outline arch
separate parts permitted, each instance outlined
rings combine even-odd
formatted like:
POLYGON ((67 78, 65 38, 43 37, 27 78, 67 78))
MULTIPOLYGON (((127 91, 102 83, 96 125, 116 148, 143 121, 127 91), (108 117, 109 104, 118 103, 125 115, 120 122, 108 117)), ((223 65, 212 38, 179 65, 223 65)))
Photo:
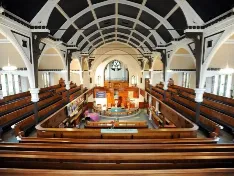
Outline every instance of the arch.
POLYGON ((234 31, 233 26, 230 26, 222 35, 216 44, 211 51, 207 58, 205 58, 204 57, 205 61, 203 65, 202 74, 201 72, 202 78, 200 81, 200 87, 204 87, 206 79, 207 70, 211 62, 215 55, 219 50, 224 43, 231 37, 234 35, 234 31))
POLYGON ((27 73, 30 87, 32 88, 36 88, 35 87, 34 75, 32 65, 29 60, 29 59, 26 55, 24 51, 23 51, 21 47, 16 40, 11 31, 7 31, 9 30, 4 28, 6 27, 2 26, 1 26, 0 30, 0 34, 1 34, 6 37, 7 41, 8 39, 10 43, 11 43, 18 53, 23 61, 27 69, 27 73))
POLYGON ((149 61, 148 61, 146 62, 145 62, 143 71, 144 70, 145 71, 149 71, 150 69, 149 65, 149 61))
MULTIPOLYGON (((104 37, 111 35, 119 34, 127 37, 130 36, 128 34, 117 32, 115 33, 116 32, 110 33, 103 35, 103 37, 101 36, 92 41, 92 45, 90 42, 83 50, 86 48, 90 49, 88 48, 92 47, 93 43, 103 38, 104 37)), ((142 48, 147 48, 148 51, 150 51, 150 50, 144 43, 142 48)), ((140 45, 141 41, 137 40, 139 39, 134 38, 132 39, 136 40, 140 45)), ((117 37, 119 39, 128 41, 125 39, 117 37)), ((104 42, 102 41, 98 43, 95 45, 95 46, 102 42, 104 42)), ((129 43, 133 43, 134 42, 129 41, 129 43)), ((156 47, 154 46, 150 45, 152 46, 150 47, 156 47)), ((150 42, 151 44, 153 43, 151 42, 150 42)), ((112 37, 111 39, 113 39, 112 37)), ((107 41, 106 39, 105 41, 107 41)))
POLYGON ((156 70, 158 71, 161 70, 159 71, 163 70, 163 64, 160 57, 158 56, 154 59, 151 70, 156 70))
MULTIPOLYGON (((108 63, 109 63, 114 60, 118 60, 125 64, 127 66, 129 73, 129 77, 132 77, 130 76, 135 75, 138 79, 141 75, 141 71, 140 67, 135 59, 130 56, 131 55, 126 56, 122 56, 116 55, 115 56, 111 56, 103 59, 99 59, 99 61, 94 64, 93 70, 95 70, 93 75, 95 83, 97 84, 97 77, 99 76, 101 77, 101 81, 100 85, 103 86, 104 84, 104 70, 108 63)), ((131 85, 131 82, 129 82, 129 85, 131 85)), ((139 82, 139 81, 140 80, 136 81, 139 82)))
MULTIPOLYGON (((127 5, 138 8, 138 9, 142 9, 153 16, 162 23, 165 27, 169 29, 173 28, 171 24, 164 18, 159 15, 155 12, 148 8, 144 6, 141 5, 143 4, 138 4, 134 2, 119 0, 119 3, 127 5)), ((75 15, 64 23, 61 28, 63 29, 67 29, 71 24, 72 23, 76 22, 75 21, 86 13, 90 11, 90 8, 88 7, 83 10, 75 15)), ((115 3, 115 1, 109 0, 107 1, 102 2, 95 4, 92 5, 92 6, 94 10, 99 7, 104 6, 106 5, 115 3)), ((57 31, 54 36, 60 38, 61 38, 65 31, 57 31)), ((174 38, 180 37, 179 36, 179 34, 175 31, 169 31, 174 38)), ((83 27, 86 28, 87 28, 87 26, 83 27)))
POLYGON ((83 71, 89 71, 90 70, 88 62, 86 58, 84 58, 83 61, 82 65, 83 71))
MULTIPOLYGON (((152 48, 155 47, 155 46, 150 39, 139 32, 138 31, 134 31, 134 33, 135 33, 141 37, 146 41, 147 41, 152 48)), ((100 32, 99 30, 91 34, 82 40, 78 45, 83 46, 83 45, 87 40, 88 38, 88 41, 91 37, 100 32)), ((104 29, 102 30, 108 29, 115 28, 115 25, 111 25, 113 26, 109 26, 101 29, 104 29)), ((118 28, 121 29, 126 29, 130 30, 132 28, 124 27, 126 26, 122 26, 118 28)), ((116 34, 117 33, 113 32, 111 33, 109 33, 102 36, 104 37, 106 35, 116 34)), ((129 35, 124 33, 118 32, 116 32, 122 35, 126 35, 129 36, 129 35)), ((97 39, 102 38, 100 37, 92 41, 92 45, 97 39)), ((134 40, 138 40, 138 39, 132 36, 130 37, 134 39, 134 40)), ((71 40, 73 39, 72 37, 68 43, 73 41, 71 40)), ((141 43, 140 41, 139 43, 141 43)))
POLYGON ((82 69, 79 59, 74 58, 71 62, 70 65, 70 70, 81 71, 82 69))
MULTIPOLYGON (((127 39, 118 38, 117 36, 117 41, 112 41, 115 42, 120 42, 124 44, 126 44, 132 47, 133 46, 137 48, 136 50, 138 50, 139 54, 140 52, 142 56, 144 52, 144 51, 135 44, 130 41, 129 41, 127 44, 127 39), (125 41, 126 43, 124 43, 125 41)), ((112 42, 107 42, 112 40, 114 39, 110 39, 106 41, 106 43, 100 42, 96 45, 94 46, 93 50, 95 50, 95 48, 100 47, 98 46, 108 43, 107 44, 112 42)), ((94 51, 90 50, 93 51, 91 53, 94 51)))
POLYGON ((60 50, 59 50, 55 47, 46 47, 43 51, 39 59, 38 64, 38 68, 41 69, 63 69, 61 70, 66 69, 66 65, 64 56, 63 55, 60 50), (50 60, 50 62, 47 61, 50 60))
POLYGON ((128 72, 127 65, 125 65, 122 61, 116 60, 109 62, 104 69, 104 81, 112 81, 116 80, 123 81, 127 81, 129 80, 128 76, 128 72), (112 65, 115 64, 115 66, 112 65))
POLYGON ((195 69, 196 67, 196 62, 195 58, 190 49, 186 46, 180 46, 175 49, 171 55, 168 61, 167 67, 169 68, 167 69, 195 69))
MULTIPOLYGON (((137 56, 138 55, 142 55, 142 54, 138 49, 134 48, 130 45, 128 43, 124 43, 119 41, 110 41, 112 42, 104 43, 101 45, 99 45, 101 42, 94 46, 99 46, 99 48, 95 49, 93 49, 91 56, 96 54, 94 53, 99 51, 97 50, 103 49, 103 47, 107 46, 105 45, 109 45, 116 44, 123 45, 128 48, 129 48, 129 52, 128 50, 127 52, 125 48, 117 49, 119 50, 127 53, 133 57, 135 57, 137 59, 136 55, 137 56), (131 51, 133 52, 130 52, 131 51)), ((111 50, 107 50, 106 53, 105 52, 102 54, 106 54, 108 52, 115 49, 111 48, 109 49, 111 50)))

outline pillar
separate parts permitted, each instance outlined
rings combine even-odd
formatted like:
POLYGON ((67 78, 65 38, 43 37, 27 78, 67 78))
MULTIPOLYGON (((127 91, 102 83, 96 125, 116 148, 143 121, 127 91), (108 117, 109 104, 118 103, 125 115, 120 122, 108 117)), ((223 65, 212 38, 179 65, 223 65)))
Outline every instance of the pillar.
POLYGON ((70 71, 70 66, 72 59, 72 54, 78 50, 76 49, 67 49, 66 62, 67 73, 65 82, 67 93, 67 103, 71 102, 70 101, 70 91, 69 93, 70 87, 70 81, 71 83, 70 78, 70 73, 71 69, 70 71))
POLYGON ((32 41, 33 47, 32 45, 33 51, 33 65, 34 81, 34 87, 30 88, 29 90, 31 94, 31 101, 33 102, 34 106, 34 112, 35 120, 35 124, 38 124, 39 120, 38 113, 38 108, 39 94, 38 81, 38 61, 41 55, 42 51, 39 46, 41 42, 42 39, 47 37, 49 33, 50 32, 46 29, 42 29, 40 32, 40 30, 36 30, 36 32, 32 32, 32 41))
POLYGON ((39 94, 39 90, 41 89, 37 88, 33 88, 29 89, 29 90, 31 94, 31 101, 33 102, 34 108, 35 123, 36 124, 38 124, 39 120, 38 113, 38 108, 39 94))
POLYGON ((196 94, 195 98, 196 106, 196 123, 198 123, 199 122, 200 110, 201 103, 203 102, 203 96, 205 89, 204 90, 201 86, 201 72, 202 68, 203 54, 202 52, 204 43, 203 38, 203 32, 201 31, 192 30, 188 31, 189 30, 185 31, 185 34, 187 38, 191 38, 194 42, 195 44, 195 48, 194 55, 196 59, 196 88, 194 89, 196 94))
POLYGON ((201 89, 197 88, 195 90, 195 95, 196 93, 195 98, 195 102, 197 102, 196 105, 196 123, 198 123, 199 122, 200 110, 201 103, 203 102, 203 95, 205 91, 205 89, 201 89))
POLYGON ((168 88, 168 81, 167 83, 168 79, 167 66, 167 58, 166 49, 157 49, 157 51, 161 54, 161 58, 163 65, 163 74, 164 88, 163 86, 164 92, 164 101, 166 98, 166 92, 168 88))

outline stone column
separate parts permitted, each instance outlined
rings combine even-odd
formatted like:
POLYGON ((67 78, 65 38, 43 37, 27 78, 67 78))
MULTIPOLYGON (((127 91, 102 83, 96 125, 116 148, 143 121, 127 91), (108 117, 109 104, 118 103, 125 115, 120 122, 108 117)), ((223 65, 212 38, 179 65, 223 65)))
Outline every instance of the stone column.
POLYGON ((203 95, 205 91, 205 89, 201 89, 197 88, 195 90, 195 101, 197 102, 196 107, 196 123, 198 123, 199 122, 200 110, 201 103, 203 102, 203 95))
POLYGON ((39 120, 38 115, 38 108, 39 94, 39 90, 41 89, 37 88, 33 88, 29 89, 29 90, 31 94, 31 101, 33 102, 34 106, 34 112, 35 120, 35 124, 38 124, 39 120))

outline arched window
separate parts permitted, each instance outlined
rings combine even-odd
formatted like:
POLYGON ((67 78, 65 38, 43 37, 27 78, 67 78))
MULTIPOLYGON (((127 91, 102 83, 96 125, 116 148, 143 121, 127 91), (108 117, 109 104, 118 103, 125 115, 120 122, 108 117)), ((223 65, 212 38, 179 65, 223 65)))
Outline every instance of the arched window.
POLYGON ((101 76, 98 76, 97 81, 98 86, 100 86, 101 78, 101 76))
POLYGON ((121 63, 119 61, 115 60, 112 62, 111 70, 112 69, 113 71, 117 71, 121 70, 121 63))
POLYGON ((133 75, 131 79, 132 86, 133 85, 137 84, 136 83, 136 77, 133 75))

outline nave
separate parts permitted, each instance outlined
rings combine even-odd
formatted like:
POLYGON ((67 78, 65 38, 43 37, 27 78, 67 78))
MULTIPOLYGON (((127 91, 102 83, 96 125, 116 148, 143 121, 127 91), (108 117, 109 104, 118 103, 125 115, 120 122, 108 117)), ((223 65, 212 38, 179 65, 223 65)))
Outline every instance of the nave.
POLYGON ((0 176, 25 175, 79 175, 116 176, 120 175, 143 176, 211 176, 234 176, 234 33, 234 4, 232 0, 112 0, 2 0, 0 10, 0 176))

